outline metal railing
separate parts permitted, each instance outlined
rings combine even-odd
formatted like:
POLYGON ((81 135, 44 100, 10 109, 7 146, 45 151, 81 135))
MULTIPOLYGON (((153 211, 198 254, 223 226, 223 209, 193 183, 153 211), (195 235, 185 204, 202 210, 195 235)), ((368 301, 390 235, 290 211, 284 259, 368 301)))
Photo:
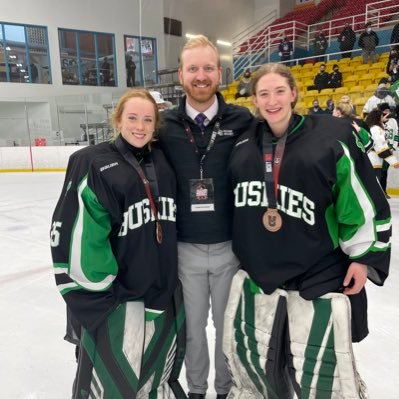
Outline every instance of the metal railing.
MULTIPOLYGON (((254 69, 263 63, 270 62, 272 54, 277 50, 279 42, 284 32, 292 44, 294 49, 302 48, 309 51, 315 35, 319 30, 323 30, 330 46, 333 40, 337 38, 347 22, 356 33, 363 31, 365 22, 371 21, 374 28, 380 28, 388 24, 393 24, 399 22, 399 2, 394 2, 391 0, 381 0, 366 5, 366 12, 342 17, 309 25, 296 21, 285 22, 271 25, 274 22, 270 22, 268 27, 266 24, 266 18, 262 18, 258 22, 236 36, 233 45, 234 79, 237 79, 246 68, 254 69), (261 26, 262 20, 266 25, 261 26)), ((296 62, 314 58, 313 56, 299 58, 292 62, 296 62)), ((341 53, 331 53, 326 55, 327 59, 335 56, 341 53)), ((273 14, 268 14, 271 19, 273 14)), ((362 50, 352 50, 355 52, 362 50)))

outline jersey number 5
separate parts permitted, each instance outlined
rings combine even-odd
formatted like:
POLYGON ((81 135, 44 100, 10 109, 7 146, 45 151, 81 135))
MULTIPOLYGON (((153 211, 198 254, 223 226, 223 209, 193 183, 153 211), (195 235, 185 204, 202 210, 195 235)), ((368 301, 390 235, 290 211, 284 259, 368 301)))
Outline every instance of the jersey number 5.
POLYGON ((57 221, 53 222, 52 227, 50 233, 50 243, 51 247, 56 247, 59 245, 60 233, 57 229, 58 229, 62 226, 62 222, 55 222, 57 221))

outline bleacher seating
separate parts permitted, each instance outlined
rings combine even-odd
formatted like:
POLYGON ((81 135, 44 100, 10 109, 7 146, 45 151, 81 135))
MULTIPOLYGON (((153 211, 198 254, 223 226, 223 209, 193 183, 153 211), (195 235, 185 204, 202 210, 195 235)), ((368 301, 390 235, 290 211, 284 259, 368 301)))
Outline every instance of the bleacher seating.
MULTIPOLYGON (((306 115, 312 106, 314 100, 318 99, 321 107, 325 108, 328 99, 332 99, 337 103, 343 95, 349 95, 356 106, 361 110, 368 98, 373 95, 377 87, 379 80, 383 77, 387 78, 388 76, 385 71, 387 61, 389 54, 388 52, 380 55, 378 61, 374 64, 363 64, 361 55, 351 59, 347 58, 336 60, 330 60, 327 64, 327 72, 331 72, 333 64, 338 64, 343 75, 343 87, 332 89, 324 89, 319 94, 318 90, 307 90, 307 86, 312 86, 314 77, 319 71, 319 63, 313 64, 309 63, 302 65, 295 65, 290 68, 296 80, 299 91, 299 100, 296 106, 296 111, 306 115)), ((237 89, 238 80, 231 83, 222 93, 226 101, 244 106, 252 110, 252 98, 240 98, 235 101, 235 94, 237 89)))

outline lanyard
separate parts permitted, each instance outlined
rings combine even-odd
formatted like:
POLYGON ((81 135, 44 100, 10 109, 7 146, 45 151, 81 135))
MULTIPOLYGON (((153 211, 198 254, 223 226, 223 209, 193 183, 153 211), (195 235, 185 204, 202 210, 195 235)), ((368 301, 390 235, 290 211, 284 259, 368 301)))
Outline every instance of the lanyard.
POLYGON ((158 213, 156 205, 151 192, 151 188, 153 189, 154 195, 155 193, 157 198, 159 195, 158 184, 154 166, 152 159, 145 163, 146 171, 150 179, 152 184, 150 182, 147 178, 144 172, 137 159, 122 140, 120 135, 115 141, 115 145, 118 150, 127 162, 135 169, 143 183, 155 220, 156 228, 156 238, 158 243, 161 244, 162 240, 162 229, 158 217, 158 213))
MULTIPOLYGON (((220 121, 218 120, 215 124, 212 134, 207 147, 204 154, 200 157, 200 179, 203 179, 203 167, 205 158, 212 149, 214 147, 216 138, 220 130, 220 121)), ((190 142, 193 146, 196 154, 200 154, 199 153, 198 147, 196 143, 191 129, 189 125, 185 119, 183 122, 184 123, 185 131, 187 135, 190 142)))
POLYGON ((274 158, 273 155, 273 142, 272 144, 273 137, 271 133, 266 131, 264 122, 262 125, 262 144, 264 167, 264 176, 266 187, 266 191, 268 202, 268 208, 277 209, 278 187, 279 175, 283 158, 288 130, 278 141, 274 153, 274 158))

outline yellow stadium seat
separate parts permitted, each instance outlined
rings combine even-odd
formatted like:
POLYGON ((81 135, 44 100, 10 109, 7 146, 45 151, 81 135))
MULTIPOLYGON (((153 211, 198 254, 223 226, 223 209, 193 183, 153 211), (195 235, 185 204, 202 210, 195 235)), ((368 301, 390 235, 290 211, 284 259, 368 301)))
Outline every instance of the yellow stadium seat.
POLYGON ((305 93, 306 96, 310 96, 317 97, 319 95, 319 91, 317 90, 306 90, 305 93))
POLYGON ((384 72, 386 70, 386 66, 387 62, 378 62, 376 63, 371 65, 370 68, 370 72, 371 74, 371 70, 380 70, 380 72, 384 72))
POLYGON ((341 98, 344 95, 348 95, 349 91, 350 90, 346 87, 339 87, 341 88, 336 88, 334 92, 333 97, 334 102, 338 102, 341 98))
POLYGON ((339 60, 337 60, 337 64, 341 67, 340 68, 345 65, 348 65, 350 63, 351 59, 349 58, 342 58, 339 60))
POLYGON ((374 84, 368 84, 370 85, 366 86, 363 92, 363 97, 367 99, 373 95, 377 87, 377 84, 373 83, 374 84))
POLYGON ((334 89, 330 88, 325 89, 321 90, 318 96, 320 103, 321 103, 325 104, 327 100, 333 97, 334 89))
POLYGON ((302 101, 298 101, 295 107, 296 112, 300 114, 307 114, 308 110, 307 106, 306 108, 306 103, 302 101))
POLYGON ((306 79, 311 79, 313 80, 316 74, 312 71, 305 71, 301 73, 301 77, 303 80, 306 79))
POLYGON ((351 62, 357 62, 357 61, 362 63, 363 61, 363 56, 361 55, 356 56, 352 57, 351 62))
POLYGON ((302 69, 302 66, 298 64, 296 65, 295 65, 291 67, 290 68, 291 72, 297 71, 302 69))
POLYGON ((387 72, 381 72, 374 75, 374 81, 378 86, 378 82, 380 81, 380 79, 384 78, 388 78, 389 76, 385 73, 387 72))
POLYGON ((348 88, 348 89, 352 87, 357 85, 358 84, 359 76, 355 74, 348 76, 343 82, 344 86, 348 88))
POLYGON ((313 64, 311 63, 307 63, 302 66, 302 70, 313 69, 313 64))
MULTIPOLYGON (((360 75, 364 74, 369 73, 369 72, 371 65, 367 64, 361 64, 356 66, 354 71, 358 74, 360 75)), ((352 64, 351 65, 352 67, 352 64)))
POLYGON ((359 60, 351 60, 349 64, 349 65, 354 71, 356 70, 358 66, 363 65, 363 62, 359 60))
POLYGON ((353 69, 348 65, 350 64, 344 64, 342 67, 340 66, 339 70, 342 74, 342 78, 345 79, 349 76, 353 74, 353 69))
POLYGON ((302 81, 304 91, 306 91, 308 86, 310 86, 314 85, 314 80, 312 79, 305 79, 307 80, 303 80, 303 83, 302 81))
POLYGON ((350 88, 348 93, 349 93, 350 96, 354 98, 357 97, 363 97, 364 88, 366 88, 362 85, 358 85, 350 88))
POLYGON ((305 104, 306 108, 311 108, 313 106, 313 102, 316 98, 313 96, 305 96, 303 97, 303 101, 305 104))
POLYGON ((373 83, 374 79, 374 75, 369 73, 368 73, 360 76, 358 81, 359 85, 366 87, 370 84, 373 83))
POLYGON ((353 103, 356 107, 357 105, 359 109, 364 107, 365 103, 367 102, 367 98, 363 97, 357 97, 353 99, 353 103))

